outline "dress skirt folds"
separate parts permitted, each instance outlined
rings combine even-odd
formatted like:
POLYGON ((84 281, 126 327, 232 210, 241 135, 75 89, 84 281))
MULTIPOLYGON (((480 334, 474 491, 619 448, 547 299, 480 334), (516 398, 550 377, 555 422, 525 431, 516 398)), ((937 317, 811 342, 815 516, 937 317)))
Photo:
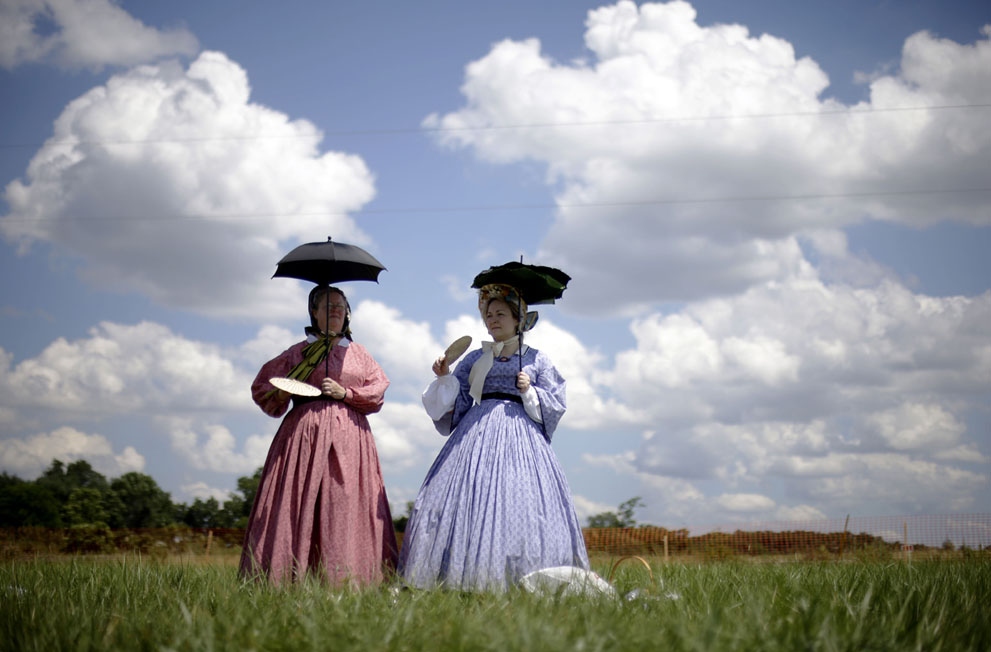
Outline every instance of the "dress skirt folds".
MULTIPOLYGON (((343 402, 322 398, 296 401, 284 419, 270 447, 247 528, 239 573, 245 577, 266 576, 276 583, 297 580, 308 571, 336 584, 366 585, 380 582, 395 566, 397 555, 395 534, 374 440, 366 415, 380 410, 389 381, 379 366, 361 345, 343 341, 331 350, 328 374, 321 362, 308 381, 317 386, 326 374, 349 390, 343 402)), ((253 400, 268 414, 278 418, 290 407, 291 401, 265 395, 273 388, 267 379, 286 375, 302 358, 302 341, 265 365, 252 385, 253 400)))
POLYGON ((581 529, 566 480, 550 444, 552 434, 565 410, 565 383, 547 357, 531 347, 524 352, 524 369, 532 379, 531 391, 536 389, 542 423, 533 420, 518 401, 505 399, 505 394, 520 396, 515 384, 519 368, 519 356, 496 360, 484 383, 482 403, 476 405, 468 393, 470 368, 482 351, 472 351, 458 366, 454 373, 459 385, 453 413, 435 424, 440 432, 451 434, 428 473, 414 504, 400 556, 399 571, 407 583, 422 588, 438 586, 463 590, 504 590, 532 571, 556 566, 589 567, 581 529), (502 398, 485 398, 498 393, 502 398))

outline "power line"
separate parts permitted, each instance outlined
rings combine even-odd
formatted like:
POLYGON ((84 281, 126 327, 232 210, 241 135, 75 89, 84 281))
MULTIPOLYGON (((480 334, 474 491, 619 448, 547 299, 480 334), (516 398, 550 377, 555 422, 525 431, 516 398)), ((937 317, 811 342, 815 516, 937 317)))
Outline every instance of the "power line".
MULTIPOLYGON (((192 215, 177 214, 154 216, 142 216, 130 215, 77 217, 72 219, 80 221, 175 221, 180 222, 213 220, 217 221, 283 218, 301 218, 343 216, 362 216, 440 213, 517 211, 559 209, 583 209, 713 203, 806 201, 844 199, 983 193, 991 193, 991 187, 977 188, 896 190, 847 193, 813 193, 793 195, 746 195, 714 197, 659 198, 643 200, 611 201, 561 204, 557 203, 510 204, 449 207, 393 208, 363 209, 349 212, 321 211, 286 213, 275 212, 265 213, 198 214, 192 215)), ((56 220, 60 218, 25 218, 8 217, 0 219, 0 223, 33 223, 56 220)))
POLYGON ((622 120, 586 121, 505 125, 495 125, 472 127, 449 127, 426 128, 422 130, 442 132, 542 128, 625 125, 701 121, 726 121, 740 119, 763 119, 785 117, 805 117, 867 114, 897 112, 983 108, 991 108, 990 104, 971 104, 907 107, 874 108, 868 109, 842 109, 818 111, 807 111, 695 116, 676 116, 622 120))
MULTIPOLYGON (((695 116, 667 116, 648 118, 613 120, 531 123, 453 127, 406 127, 323 131, 322 136, 389 135, 517 130, 608 126, 628 126, 685 122, 718 121, 849 115, 865 115, 898 112, 933 111, 991 108, 991 103, 978 103, 907 107, 874 107, 867 109, 856 108, 828 110, 695 116)), ((44 144, 102 145, 106 146, 220 142, 233 142, 309 138, 312 134, 299 135, 277 135, 214 136, 128 140, 79 140, 70 138, 40 143, 0 144, 0 149, 20 149, 40 147, 44 144)))

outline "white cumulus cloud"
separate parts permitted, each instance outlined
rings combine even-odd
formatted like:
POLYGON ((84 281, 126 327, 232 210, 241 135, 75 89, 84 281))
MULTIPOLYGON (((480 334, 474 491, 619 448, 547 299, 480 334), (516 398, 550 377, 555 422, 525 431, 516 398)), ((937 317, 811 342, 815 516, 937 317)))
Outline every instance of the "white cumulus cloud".
POLYGON ((425 387, 433 378, 431 364, 443 351, 446 344, 442 344, 431 334, 428 322, 415 322, 402 316, 399 310, 374 300, 363 300, 353 310, 352 327, 356 340, 368 349, 379 364, 387 371, 390 381, 389 395, 402 400, 417 399, 425 387))
POLYGON ((130 66, 177 54, 192 55, 198 50, 197 38, 183 27, 160 30, 147 26, 110 0, 4 0, 0 5, 0 66, 9 69, 30 62, 50 62, 68 68, 100 69, 106 66, 130 66), (51 26, 51 31, 39 30, 40 25, 51 26))
MULTIPOLYGON (((644 486, 648 507, 674 506, 649 488, 686 481, 701 489, 717 482, 729 494, 769 495, 770 487, 782 488, 797 505, 765 505, 760 515, 768 519, 800 504, 828 513, 855 499, 891 513, 971 509, 987 484, 987 433, 975 426, 990 397, 991 340, 983 325, 991 314, 991 293, 975 297, 933 297, 916 294, 889 280, 870 288, 823 282, 813 274, 794 281, 756 286, 738 296, 689 304, 676 315, 649 315, 632 323, 637 347, 617 353, 612 392, 626 403, 641 406, 646 436, 628 463, 644 486), (741 342, 753 343, 741 357, 741 342)), ((717 500, 709 505, 731 516, 735 505, 717 500)))
POLYGON ((172 443, 173 448, 190 464, 196 469, 237 474, 249 474, 264 464, 271 441, 271 436, 249 435, 239 446, 237 438, 227 427, 221 424, 207 423, 189 418, 173 417, 161 417, 156 420, 160 427, 166 432, 172 443))
POLYGON ((409 403, 387 401, 380 412, 368 416, 383 471, 389 475, 418 466, 424 469, 428 468, 434 457, 446 441, 435 429, 432 422, 419 402, 409 403))
POLYGON ((616 512, 617 507, 585 498, 584 496, 575 493, 573 496, 574 507, 580 522, 585 523, 589 517, 598 514, 608 512, 616 512))
POLYGON ((53 135, 30 161, 25 177, 8 183, 4 195, 10 211, 0 219, 0 233, 23 253, 35 242, 50 242, 82 258, 84 277, 101 288, 142 293, 161 305, 218 317, 266 321, 296 317, 306 300, 298 281, 270 278, 279 259, 295 245, 323 233, 361 245, 368 239, 347 215, 374 197, 373 177, 360 157, 318 150, 322 133, 311 123, 251 102, 247 72, 220 52, 204 52, 185 69, 175 62, 141 66, 115 76, 70 103, 55 122, 53 135))
POLYGON ((3 470, 28 479, 36 478, 55 458, 67 463, 79 460, 86 460, 99 472, 109 477, 115 477, 127 472, 144 470, 145 459, 133 446, 126 446, 116 452, 110 441, 101 434, 88 434, 71 427, 61 427, 49 432, 38 433, 22 439, 14 438, 0 440, 0 466, 3 470))
POLYGON ((906 403, 899 406, 870 416, 868 421, 874 425, 884 440, 894 448, 899 450, 932 449, 938 451, 954 446, 966 429, 965 425, 939 405, 930 405, 918 403, 906 403))
POLYGON ((775 506, 775 501, 767 496, 756 494, 721 494, 715 498, 715 502, 726 510, 734 512, 766 512, 772 510, 775 506))
MULTIPOLYGON (((624 0, 588 12, 585 37, 589 61, 558 63, 542 53, 539 40, 501 41, 466 67, 463 108, 425 119, 444 146, 470 148, 482 159, 504 164, 533 159, 544 164, 558 203, 558 216, 542 245, 540 259, 568 270, 575 280, 572 298, 601 308, 603 303, 633 312, 660 301, 680 301, 737 293, 754 284, 790 278, 801 272, 803 257, 793 238, 803 232, 844 227, 870 218, 923 226, 946 220, 991 225, 985 171, 991 167, 991 132, 986 127, 986 108, 935 108, 986 104, 985 90, 991 85, 991 43, 987 29, 974 44, 959 44, 921 32, 906 40, 899 69, 872 81, 869 100, 850 106, 822 96, 830 80, 815 60, 796 57, 793 45, 780 36, 751 34, 745 26, 732 24, 699 25, 695 9, 688 2, 642 3, 624 0)), ((776 383, 792 373, 787 368, 762 370, 776 383)))
POLYGON ((87 338, 74 341, 57 338, 36 357, 13 364, 11 355, 0 358, 0 403, 19 411, 36 406, 57 413, 86 413, 96 415, 130 414, 136 411, 165 412, 205 409, 218 409, 240 411, 250 409, 249 387, 252 377, 235 366, 217 346, 184 338, 159 324, 146 322, 130 325, 102 322, 91 329, 87 338))

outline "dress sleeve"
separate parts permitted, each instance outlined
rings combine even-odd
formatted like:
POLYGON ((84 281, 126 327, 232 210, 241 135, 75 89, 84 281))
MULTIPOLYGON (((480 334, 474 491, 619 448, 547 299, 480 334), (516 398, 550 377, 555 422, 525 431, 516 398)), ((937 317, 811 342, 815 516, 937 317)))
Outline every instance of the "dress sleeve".
POLYGON ((297 355, 296 350, 302 348, 302 343, 292 347, 262 366, 251 387, 253 400, 267 415, 274 417, 280 417, 287 411, 291 401, 291 396, 280 397, 280 393, 268 380, 273 377, 285 377, 297 362, 297 358, 301 358, 301 354, 297 355))
POLYGON ((460 385, 456 377, 451 374, 436 377, 430 384, 423 393, 421 399, 428 416, 435 422, 440 420, 453 410, 460 389, 460 385))
POLYGON ((545 438, 550 442, 559 422, 566 410, 566 382, 545 354, 538 350, 535 361, 535 375, 531 382, 531 389, 536 389, 545 438))
POLYGON ((542 417, 540 409, 539 399, 536 392, 527 391, 527 392, 521 394, 524 408, 528 416, 537 423, 542 423, 542 417))
POLYGON ((390 382, 384 372, 378 364, 364 348, 352 343, 348 348, 360 351, 360 355, 355 357, 354 363, 361 366, 355 370, 355 375, 362 380, 346 388, 347 392, 343 401, 358 412, 366 415, 380 411, 384 401, 384 396, 390 382))
POLYGON ((468 392, 470 388, 468 378, 473 362, 482 353, 479 349, 477 353, 470 354, 458 364, 453 373, 435 379, 423 393, 422 400, 428 415, 433 420, 435 428, 441 436, 448 436, 474 402, 468 392))
POLYGON ((463 359, 457 366, 453 375, 457 379, 459 386, 459 390, 454 403, 454 410, 451 416, 451 431, 455 428, 468 411, 474 405, 474 400, 469 393, 470 389, 469 374, 474 363, 482 353, 481 349, 477 349, 463 359))

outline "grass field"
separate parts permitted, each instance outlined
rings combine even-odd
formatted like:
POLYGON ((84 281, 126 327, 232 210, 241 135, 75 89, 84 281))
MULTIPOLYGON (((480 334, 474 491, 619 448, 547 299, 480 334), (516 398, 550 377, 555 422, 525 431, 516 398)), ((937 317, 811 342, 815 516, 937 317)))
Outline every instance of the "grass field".
MULTIPOLYGON (((621 564, 612 579, 623 599, 533 595, 518 591, 502 595, 405 590, 392 586, 363 591, 333 590, 312 581, 281 588, 239 582, 231 556, 211 560, 137 557, 12 560, 0 562, 0 650, 28 651, 129 649, 146 650, 616 650, 991 650, 991 560, 910 562, 652 563, 653 580, 643 564, 621 564)), ((592 566, 607 577, 613 565, 605 558, 592 566)))

